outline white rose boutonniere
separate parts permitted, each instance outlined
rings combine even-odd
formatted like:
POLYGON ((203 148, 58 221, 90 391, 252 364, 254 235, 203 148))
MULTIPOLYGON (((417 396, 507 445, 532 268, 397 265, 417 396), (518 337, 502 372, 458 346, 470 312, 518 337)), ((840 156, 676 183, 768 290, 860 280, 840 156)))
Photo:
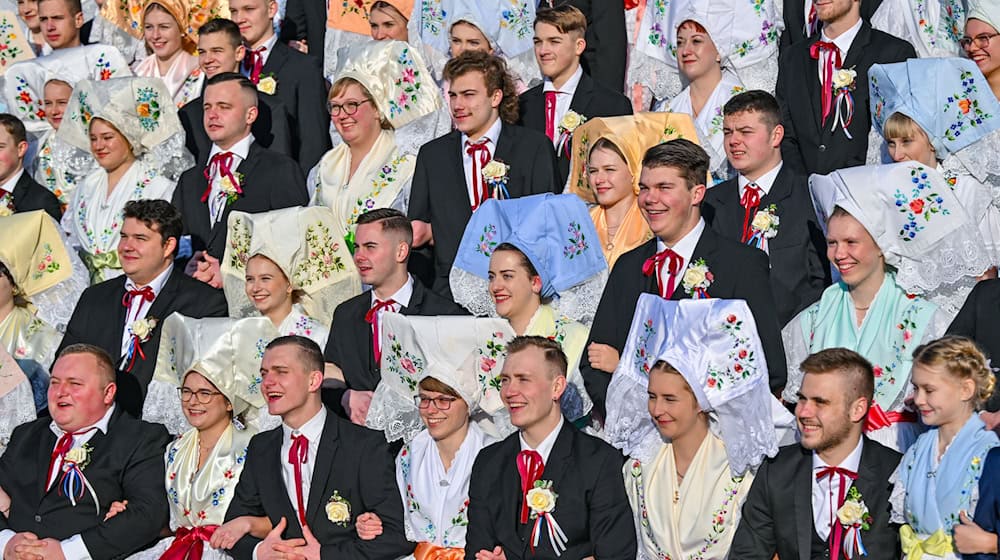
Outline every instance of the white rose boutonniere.
POLYGON ((258 91, 270 95, 274 95, 276 91, 278 83, 272 72, 268 74, 260 77, 257 86, 258 91))
POLYGON ((5 204, 0 204, 0 217, 6 217, 10 216, 14 213, 13 212, 9 206, 5 204))
POLYGON ((72 463, 82 470, 88 466, 90 462, 90 456, 92 449, 89 443, 86 443, 81 446, 70 450, 66 454, 64 459, 66 463, 72 463))
POLYGON ((508 198, 506 188, 510 166, 499 160, 494 159, 482 168, 482 177, 492 192, 493 198, 504 199, 508 198))
POLYGON ((57 483, 60 494, 68 497, 74 507, 89 492, 100 514, 100 503, 93 487, 84 474, 83 470, 90 464, 93 450, 89 442, 67 452, 63 457, 62 474, 57 483))
POLYGON ((342 527, 347 527, 351 519, 351 509, 349 501, 340 495, 339 491, 335 490, 325 507, 325 509, 328 519, 333 523, 342 527))
MULTIPOLYGON (((832 104, 835 109, 833 126, 831 132, 840 126, 848 139, 853 139, 848 129, 853 119, 855 107, 852 92, 856 87, 857 71, 853 67, 848 69, 839 69, 834 73, 832 87, 834 97, 832 104)), ((823 123, 828 113, 824 113, 823 123)), ((827 94, 823 95, 828 99, 827 94)))
POLYGON ((704 258, 700 258, 690 263, 683 276, 682 281, 682 285, 685 291, 695 299, 703 299, 709 297, 707 289, 715 279, 704 258))
POLYGON ((777 235, 780 222, 775 203, 767 207, 756 212, 751 222, 751 235, 747 244, 766 251, 766 241, 773 238, 777 235))
POLYGON ((855 558, 855 552, 861 555, 866 555, 866 551, 861 539, 861 532, 870 530, 870 526, 873 520, 857 486, 852 486, 848 491, 843 504, 836 513, 839 521, 845 530, 843 542, 843 548, 847 558, 855 558))
POLYGON ((531 533, 531 538, 529 543, 532 553, 539 543, 543 532, 543 522, 548 523, 547 533, 551 545, 557 556, 566 550, 567 538, 565 534, 554 518, 552 514, 556 506, 558 495, 552 488, 552 480, 537 480, 525 496, 530 512, 530 518, 535 520, 531 533))
POLYGON ((563 117, 558 126, 559 137, 556 149, 557 156, 561 152, 565 153, 566 157, 571 157, 570 148, 573 133, 578 127, 587 121, 586 117, 575 112, 570 109, 563 117))
POLYGON ((142 342, 148 341, 151 334, 157 324, 157 319, 154 317, 148 317, 135 320, 129 327, 129 331, 142 342))
POLYGON ((244 177, 242 173, 238 172, 227 174, 229 175, 224 174, 221 179, 220 186, 222 192, 225 196, 227 205, 235 202, 243 193, 242 186, 244 177))
POLYGON ((834 89, 837 90, 844 88, 854 89, 857 73, 853 67, 849 69, 841 69, 836 71, 834 75, 833 84, 834 89))

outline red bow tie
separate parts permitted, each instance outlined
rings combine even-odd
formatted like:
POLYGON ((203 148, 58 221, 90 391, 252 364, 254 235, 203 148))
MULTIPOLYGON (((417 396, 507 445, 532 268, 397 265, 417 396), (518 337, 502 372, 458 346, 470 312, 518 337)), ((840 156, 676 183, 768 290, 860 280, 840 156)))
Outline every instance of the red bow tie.
POLYGON ((130 308, 133 302, 136 297, 141 297, 144 302, 152 302, 155 298, 155 293, 150 286, 146 286, 140 289, 128 290, 124 296, 123 295, 122 303, 125 308, 130 308))
POLYGON ((674 291, 676 283, 676 277, 680 271, 684 260, 681 256, 671 249, 667 248, 659 252, 645 261, 643 265, 642 271, 645 276, 650 276, 656 273, 656 277, 661 297, 666 299, 670 299, 674 291), (667 285, 663 286, 661 277, 663 265, 665 261, 668 263, 669 280, 667 285))

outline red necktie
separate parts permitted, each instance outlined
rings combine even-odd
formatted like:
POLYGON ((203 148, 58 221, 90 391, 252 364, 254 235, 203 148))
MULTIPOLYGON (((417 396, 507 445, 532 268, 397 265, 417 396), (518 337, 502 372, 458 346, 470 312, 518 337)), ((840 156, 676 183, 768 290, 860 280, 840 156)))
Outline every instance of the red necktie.
POLYGON ((843 506, 845 500, 847 489, 847 479, 853 480, 857 480, 857 473, 853 471, 839 467, 828 466, 818 470, 815 476, 818 481, 830 476, 831 489, 832 488, 833 476, 838 474, 840 483, 837 502, 831 516, 833 523, 829 540, 829 553, 831 559, 837 558, 841 547, 841 543, 843 535, 843 526, 837 519, 836 511, 843 506))
POLYGON ((556 109, 556 97, 559 92, 555 91, 545 91, 545 132, 549 139, 554 142, 556 137, 556 125, 555 121, 556 109))
POLYGON ((256 49, 247 49, 243 64, 245 70, 249 73, 248 77, 253 84, 258 84, 264 63, 263 57, 263 53, 267 48, 265 45, 256 49))
POLYGON ((745 243, 751 238, 751 226, 753 217, 760 204, 761 193, 762 191, 755 183, 751 182, 745 188, 741 200, 741 204, 744 209, 744 216, 741 241, 745 243))
POLYGON ((204 203, 208 201, 212 190, 212 184, 213 178, 216 174, 221 178, 228 177, 234 186, 237 194, 242 194, 242 189, 232 172, 232 166, 234 159, 234 153, 226 151, 217 153, 212 157, 208 165, 203 172, 208 184, 200 200, 204 203))
POLYGON ((841 69, 842 63, 840 50, 833 42, 817 41, 810 46, 810 56, 814 59, 818 60, 822 67, 821 91, 822 119, 823 124, 832 111, 833 89, 833 75, 835 69, 841 69), (829 53, 824 59, 821 59, 821 55, 825 51, 829 53))
POLYGON ((544 470, 544 463, 542 457, 537 451, 531 450, 522 450, 517 457, 517 467, 521 479, 522 497, 522 505, 520 515, 520 523, 527 524, 529 517, 529 508, 527 500, 527 494, 533 487, 535 482, 541 479, 542 474, 544 470))
POLYGON ((818 27, 818 15, 814 4, 812 0, 806 0, 809 7, 808 13, 806 19, 804 33, 805 37, 809 37, 817 31, 818 27))
POLYGON ((487 145, 490 139, 484 139, 474 143, 466 141, 466 151, 472 161, 472 178, 473 198, 472 211, 474 212, 489 196, 488 188, 482 175, 482 171, 485 167, 492 159, 487 145))
POLYGON ((391 311, 396 302, 392 299, 383 301, 376 299, 374 304, 365 315, 365 321, 372 325, 372 332, 373 352, 376 364, 380 364, 381 352, 379 340, 380 336, 378 318, 379 311, 383 309, 388 309, 391 311))
POLYGON ((288 461, 293 467, 294 476, 296 488, 296 495, 299 519, 302 526, 306 526, 305 515, 305 508, 303 490, 303 486, 302 465, 307 462, 308 456, 308 439, 302 435, 292 435, 288 461))
POLYGON ((135 298, 137 297, 141 297, 142 301, 149 302, 153 301, 155 297, 155 293, 150 286, 146 286, 140 289, 128 290, 123 297, 122 302, 123 306, 130 310, 135 298))
POLYGON ((665 299, 670 299, 674 291, 676 282, 676 278, 681 269, 684 259, 678 254, 671 249, 667 248, 651 257, 644 262, 642 271, 645 276, 650 276, 655 272, 661 296, 665 299), (669 280, 668 284, 665 288, 662 284, 662 269, 665 261, 669 261, 668 266, 669 280))
POLYGON ((72 449, 75 436, 82 435, 96 429, 96 427, 91 427, 87 429, 75 432, 65 432, 59 439, 50 457, 50 461, 47 472, 46 481, 46 488, 48 488, 54 471, 57 467, 56 463, 58 462, 60 467, 65 455, 72 449))

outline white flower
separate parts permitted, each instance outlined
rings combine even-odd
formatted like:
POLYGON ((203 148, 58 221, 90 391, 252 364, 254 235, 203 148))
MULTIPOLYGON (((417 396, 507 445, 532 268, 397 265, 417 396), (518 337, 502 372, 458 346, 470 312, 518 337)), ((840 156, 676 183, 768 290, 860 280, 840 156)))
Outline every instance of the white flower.
POLYGON ((556 495, 550 488, 542 487, 537 487, 530 489, 527 495, 527 502, 530 508, 537 514, 544 513, 548 513, 554 510, 556 501, 556 495))
POLYGON ((839 69, 834 75, 833 84, 834 88, 840 89, 841 88, 850 87, 856 79, 857 73, 853 68, 849 69, 839 69))
POLYGON ((498 160, 491 160, 482 170, 482 175, 485 180, 490 181, 501 181, 505 180, 510 166, 498 160))
POLYGON ((0 217, 5 217, 10 216, 14 213, 13 212, 6 204, 0 204, 0 217))
POLYGON ((851 500, 847 500, 837 512, 837 516, 841 523, 846 526, 852 526, 861 524, 868 513, 868 508, 863 502, 851 500))
POLYGON ((350 521, 351 517, 351 510, 349 501, 340 495, 339 491, 335 490, 329 500, 325 507, 325 511, 329 520, 333 523, 341 526, 346 527, 350 521))
MULTIPOLYGON (((703 258, 699 258, 689 264, 682 278, 682 284, 686 292, 690 295, 697 297, 696 290, 707 290, 714 280, 714 276, 703 258)), ((704 293, 701 297, 705 297, 704 293)))
POLYGON ((82 446, 70 450, 65 456, 65 461, 79 465, 84 465, 87 461, 89 456, 89 452, 86 446, 82 446))
POLYGON ((696 287, 705 281, 705 271, 697 267, 692 267, 687 269, 683 277, 684 284, 694 286, 696 287))
POLYGON ((273 76, 267 76, 259 79, 257 86, 258 91, 270 95, 274 95, 277 87, 277 82, 273 76))
POLYGON ((770 239, 777 235, 780 219, 776 214, 776 208, 774 204, 766 208, 758 211, 751 222, 751 226, 754 231, 762 232, 765 238, 770 239))
POLYGON ((157 320, 152 317, 147 317, 147 318, 135 320, 129 327, 130 332, 134 335, 139 338, 140 342, 144 342, 149 339, 150 334, 157 324, 157 320))
POLYGON ((220 187, 223 193, 224 193, 228 196, 238 194, 236 186, 230 178, 229 176, 223 176, 221 179, 220 187))
POLYGON ((576 111, 569 110, 560 121, 559 128, 564 131, 572 133, 577 127, 586 122, 586 118, 575 112, 576 111))

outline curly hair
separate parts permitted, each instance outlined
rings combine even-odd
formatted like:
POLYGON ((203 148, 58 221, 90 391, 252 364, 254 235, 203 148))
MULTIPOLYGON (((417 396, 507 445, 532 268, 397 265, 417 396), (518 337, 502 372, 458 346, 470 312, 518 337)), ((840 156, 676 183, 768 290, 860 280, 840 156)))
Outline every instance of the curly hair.
POLYGON ((976 391, 972 402, 976 409, 993 394, 996 378, 985 355, 973 340, 962 336, 948 335, 919 346, 913 353, 913 363, 943 369, 959 380, 970 379, 974 381, 976 391))
POLYGON ((443 75, 445 80, 451 81, 470 72, 479 72, 483 77, 486 85, 487 95, 491 95, 499 89, 502 93, 502 98, 499 108, 499 114, 502 121, 507 124, 516 124, 519 114, 519 103, 514 80, 508 69, 506 63, 502 58, 483 52, 468 51, 449 60, 444 69, 443 75))

